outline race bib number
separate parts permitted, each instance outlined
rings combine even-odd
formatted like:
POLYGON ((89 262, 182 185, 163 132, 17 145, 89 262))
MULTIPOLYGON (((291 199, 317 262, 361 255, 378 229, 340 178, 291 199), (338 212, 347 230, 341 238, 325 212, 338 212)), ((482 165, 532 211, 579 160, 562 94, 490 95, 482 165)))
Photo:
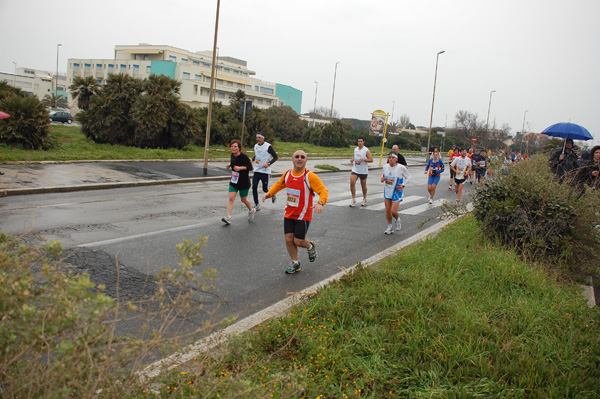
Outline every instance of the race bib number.
POLYGON ((486 162, 484 161, 480 161, 479 164, 481 168, 486 167, 486 162))
POLYGON ((300 190, 299 190, 288 188, 287 191, 287 205, 294 207, 298 207, 299 206, 300 194, 300 190))
POLYGON ((362 161, 360 157, 355 157, 354 162, 356 165, 360 165, 362 161))
POLYGON ((256 156, 255 159, 256 164, 259 165, 262 163, 263 160, 264 159, 258 156, 256 156))
POLYGON ((394 186, 396 180, 395 178, 390 176, 386 176, 384 182, 385 185, 388 186, 394 186))
POLYGON ((458 180, 465 178, 465 173, 467 168, 466 165, 463 169, 459 169, 457 175, 457 179, 460 179, 458 180))
POLYGON ((239 177, 239 172, 233 171, 232 170, 232 174, 230 182, 234 184, 238 183, 239 177))

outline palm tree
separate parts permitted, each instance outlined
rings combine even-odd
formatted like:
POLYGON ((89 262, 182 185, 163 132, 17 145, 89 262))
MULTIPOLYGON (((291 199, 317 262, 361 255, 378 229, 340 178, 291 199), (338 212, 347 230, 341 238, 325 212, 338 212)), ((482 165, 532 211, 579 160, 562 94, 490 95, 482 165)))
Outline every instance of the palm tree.
POLYGON ((59 95, 55 93, 51 93, 45 95, 41 102, 46 106, 54 109, 59 108, 68 108, 68 102, 66 98, 61 95, 59 95))
POLYGON ((88 110, 91 104, 91 98, 98 93, 100 89, 100 85, 94 78, 90 76, 91 77, 77 77, 74 82, 69 88, 70 92, 74 99, 76 99, 78 108, 82 110, 88 110))

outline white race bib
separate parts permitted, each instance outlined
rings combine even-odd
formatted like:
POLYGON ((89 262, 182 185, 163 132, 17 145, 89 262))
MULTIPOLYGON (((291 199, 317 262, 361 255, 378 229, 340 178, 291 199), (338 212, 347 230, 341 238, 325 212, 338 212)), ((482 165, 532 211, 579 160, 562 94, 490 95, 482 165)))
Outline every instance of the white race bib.
POLYGON ((239 177, 239 172, 233 171, 232 170, 231 183, 235 184, 238 183, 239 177))
POLYGON ((293 189, 289 188, 287 188, 287 205, 294 207, 298 207, 299 206, 300 194, 300 190, 293 189))

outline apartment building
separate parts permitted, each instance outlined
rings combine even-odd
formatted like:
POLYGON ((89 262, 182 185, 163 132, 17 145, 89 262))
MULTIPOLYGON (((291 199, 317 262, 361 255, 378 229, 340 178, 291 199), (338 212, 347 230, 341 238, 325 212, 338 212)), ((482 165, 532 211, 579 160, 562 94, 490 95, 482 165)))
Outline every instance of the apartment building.
MULTIPOLYGON (((101 84, 105 84, 109 74, 120 73, 143 79, 155 74, 168 76, 182 83, 180 93, 181 101, 193 107, 203 107, 208 105, 212 71, 212 51, 193 52, 166 45, 138 44, 140 45, 116 45, 113 59, 68 59, 67 81, 71 84, 77 77, 93 77, 101 84)), ((256 73, 248 68, 246 61, 230 57, 218 56, 216 68, 214 100, 228 106, 232 96, 239 90, 243 90, 246 94, 247 99, 252 100, 255 107, 262 108, 293 104, 296 112, 300 113, 301 98, 302 92, 289 86, 281 85, 281 99, 277 94, 278 84, 255 78, 256 73)), ((70 97, 70 103, 75 104, 70 97)))

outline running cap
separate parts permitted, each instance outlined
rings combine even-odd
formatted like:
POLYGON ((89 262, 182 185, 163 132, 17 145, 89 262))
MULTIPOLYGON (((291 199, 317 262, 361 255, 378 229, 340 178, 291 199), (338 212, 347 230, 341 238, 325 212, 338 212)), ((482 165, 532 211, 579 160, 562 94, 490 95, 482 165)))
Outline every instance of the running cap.
POLYGON ((265 136, 261 133, 257 133, 256 136, 257 137, 263 138, 264 140, 265 136))
POLYGON ((398 155, 392 152, 389 154, 389 158, 390 157, 398 158, 398 155))

